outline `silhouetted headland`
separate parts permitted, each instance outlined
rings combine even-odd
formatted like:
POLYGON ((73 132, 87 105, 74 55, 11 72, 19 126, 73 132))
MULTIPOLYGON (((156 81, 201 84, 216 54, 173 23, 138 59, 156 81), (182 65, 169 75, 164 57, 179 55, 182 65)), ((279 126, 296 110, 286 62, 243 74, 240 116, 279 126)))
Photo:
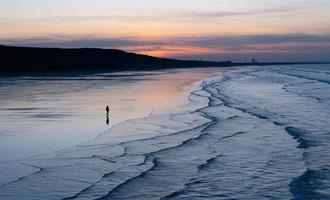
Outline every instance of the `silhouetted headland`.
MULTIPOLYGON (((255 65, 257 63, 233 63, 230 61, 219 62, 187 60, 188 61, 155 57, 126 52, 121 50, 109 49, 84 48, 78 49, 45 48, 23 47, 4 46, 0 44, 0 73, 13 72, 27 72, 60 71, 93 70, 109 70, 113 71, 136 70, 149 70, 170 68, 201 67, 220 67, 255 65)), ((258 63, 258 65, 273 64, 294 64, 292 63, 258 63)))

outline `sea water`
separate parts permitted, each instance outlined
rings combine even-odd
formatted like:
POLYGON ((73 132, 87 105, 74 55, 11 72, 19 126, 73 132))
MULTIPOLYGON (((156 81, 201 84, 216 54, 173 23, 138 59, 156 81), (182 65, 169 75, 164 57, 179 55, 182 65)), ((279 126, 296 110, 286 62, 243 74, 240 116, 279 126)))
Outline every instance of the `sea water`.
POLYGON ((330 195, 330 159, 329 155, 330 137, 330 108, 330 65, 298 65, 284 66, 268 66, 236 69, 220 75, 212 74, 213 78, 206 78, 197 85, 188 89, 187 102, 169 112, 153 113, 147 116, 123 121, 112 126, 110 130, 99 135, 94 139, 82 143, 74 147, 13 162, 8 162, 2 165, 2 171, 6 171, 9 175, 3 176, 0 188, 0 198, 5 199, 184 199, 329 199, 330 195))

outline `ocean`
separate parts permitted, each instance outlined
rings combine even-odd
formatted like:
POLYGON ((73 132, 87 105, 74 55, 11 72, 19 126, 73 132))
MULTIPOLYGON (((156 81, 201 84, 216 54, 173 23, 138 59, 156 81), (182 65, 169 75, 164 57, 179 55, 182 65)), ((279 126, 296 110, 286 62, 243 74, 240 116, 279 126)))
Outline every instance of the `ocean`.
MULTIPOLYGON (((141 104, 148 105, 141 115, 134 115, 128 118, 121 118, 107 130, 97 135, 90 135, 70 147, 19 159, 5 159, 1 162, 0 199, 330 199, 330 119, 330 65, 279 65, 271 66, 226 69, 216 68, 206 70, 200 69, 188 73, 184 70, 160 72, 155 75, 147 74, 148 83, 156 90, 151 93, 143 92, 140 98, 149 97, 141 104), (167 104, 157 98, 165 89, 172 88, 179 88, 179 92, 169 92, 172 103, 167 104), (150 82, 152 80, 159 80, 159 76, 166 77, 167 82, 150 82), (157 99, 158 104, 147 103, 150 99, 157 99)), ((138 93, 145 85, 135 82, 131 85, 123 85, 118 91, 139 84, 138 89, 129 90, 138 93)), ((0 105, 7 112, 17 111, 15 106, 9 107, 0 105)), ((101 111, 105 102, 98 104, 101 111)), ((91 85, 91 90, 95 89, 95 85, 91 85)))

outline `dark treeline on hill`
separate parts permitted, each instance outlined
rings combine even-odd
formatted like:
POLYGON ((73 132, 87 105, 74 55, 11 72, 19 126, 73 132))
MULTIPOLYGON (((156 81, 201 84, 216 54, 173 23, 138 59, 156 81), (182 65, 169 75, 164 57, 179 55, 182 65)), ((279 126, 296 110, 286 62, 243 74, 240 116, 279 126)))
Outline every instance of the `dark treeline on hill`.
POLYGON ((312 64, 312 62, 308 63, 297 62, 265 63, 258 63, 254 62, 250 63, 233 63, 230 61, 219 62, 186 60, 180 60, 155 57, 126 52, 121 50, 88 48, 74 49, 46 48, 20 47, 6 46, 0 45, 0 73, 15 72, 39 72, 62 71, 77 71, 87 70, 91 71, 96 70, 122 71, 127 70, 149 70, 171 68, 207 67, 223 67, 236 66, 259 65, 271 65, 294 64, 312 64))
POLYGON ((160 69, 164 68, 187 67, 221 66, 231 66, 231 62, 215 62, 193 61, 187 61, 171 59, 161 58, 124 52, 125 51, 110 49, 95 49, 91 48, 73 49, 47 48, 14 47, 0 45, 0 72, 15 72, 50 71, 75 70, 111 70, 115 71, 128 70, 137 70, 160 69))

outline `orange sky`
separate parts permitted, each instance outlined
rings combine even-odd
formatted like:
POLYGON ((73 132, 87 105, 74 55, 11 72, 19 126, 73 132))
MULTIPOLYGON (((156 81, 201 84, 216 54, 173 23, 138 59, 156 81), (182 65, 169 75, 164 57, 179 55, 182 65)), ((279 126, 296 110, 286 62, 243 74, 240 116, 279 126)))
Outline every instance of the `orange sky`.
POLYGON ((291 54, 300 55, 302 50, 297 48, 305 45, 309 47, 312 41, 314 50, 321 51, 330 46, 330 39, 323 39, 330 35, 330 1, 326 0, 293 0, 289 2, 284 0, 238 0, 234 1, 226 0, 184 0, 180 1, 168 0, 164 2, 148 0, 135 1, 125 0, 118 1, 112 0, 58 0, 53 2, 40 0, 1 0, 0 5, 0 43, 10 45, 54 47, 85 47, 118 48, 126 50, 155 56, 181 58, 182 57, 194 59, 203 58, 207 59, 209 55, 219 55, 219 59, 230 59, 234 55, 242 55, 241 59, 247 56, 257 56, 263 54, 269 54, 270 46, 274 44, 274 37, 281 41, 276 43, 277 47, 274 51, 274 55, 285 52, 285 48, 290 44, 298 42, 291 54), (213 40, 217 42, 205 45, 204 40, 213 40), (271 41, 264 41, 267 35, 272 36, 271 41), (235 38, 242 41, 242 37, 249 41, 235 42, 235 38), (327 44, 327 47, 315 45, 320 43, 327 44), (305 42, 305 36, 311 36, 307 39, 308 45, 305 42), (265 48, 254 48, 262 46, 265 48))

